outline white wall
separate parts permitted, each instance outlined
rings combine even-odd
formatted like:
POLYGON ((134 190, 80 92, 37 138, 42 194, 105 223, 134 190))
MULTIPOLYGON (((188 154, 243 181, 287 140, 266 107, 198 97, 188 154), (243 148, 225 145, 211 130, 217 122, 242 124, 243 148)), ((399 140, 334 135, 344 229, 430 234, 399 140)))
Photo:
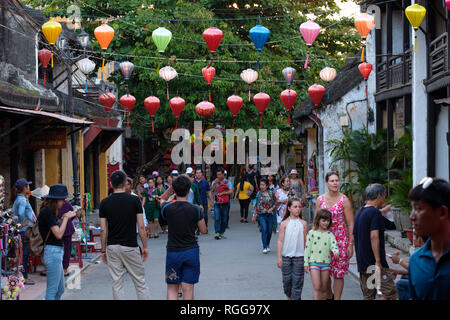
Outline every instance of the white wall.
POLYGON ((372 111, 374 118, 373 116, 374 121, 367 124, 368 130, 371 134, 376 132, 376 105, 374 93, 376 92, 376 59, 375 36, 375 27, 367 38, 367 48, 366 59, 368 63, 372 64, 373 70, 367 82, 368 87, 368 91, 369 107, 372 111))
POLYGON ((436 128, 436 177, 442 178, 448 181, 449 173, 449 150, 447 142, 447 132, 449 131, 448 124, 448 107, 442 107, 439 116, 436 128))

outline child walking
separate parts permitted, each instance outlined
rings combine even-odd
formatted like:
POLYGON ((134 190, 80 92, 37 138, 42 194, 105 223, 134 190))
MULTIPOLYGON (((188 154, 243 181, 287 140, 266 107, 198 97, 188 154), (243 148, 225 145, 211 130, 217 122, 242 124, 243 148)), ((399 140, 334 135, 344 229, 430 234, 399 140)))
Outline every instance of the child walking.
POLYGON ((291 197, 288 201, 284 216, 280 224, 277 248, 277 267, 281 268, 284 291, 289 300, 301 300, 304 278, 304 254, 306 239, 308 231, 308 226, 306 221, 302 219, 302 207, 304 206, 300 199, 291 197))
POLYGON ((329 279, 331 257, 330 252, 332 252, 337 259, 339 256, 339 252, 336 239, 334 235, 329 230, 332 224, 332 215, 328 210, 320 209, 314 217, 313 228, 308 234, 306 244, 304 259, 305 273, 310 272, 313 286, 313 300, 326 300, 327 292, 327 287, 329 279))

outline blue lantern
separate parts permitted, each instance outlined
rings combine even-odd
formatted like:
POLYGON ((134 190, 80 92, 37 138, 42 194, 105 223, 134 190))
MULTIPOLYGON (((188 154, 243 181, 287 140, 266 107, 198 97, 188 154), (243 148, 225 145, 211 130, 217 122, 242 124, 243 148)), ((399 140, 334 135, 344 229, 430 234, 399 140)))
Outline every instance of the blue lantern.
POLYGON ((260 54, 264 46, 270 35, 270 30, 261 25, 257 25, 251 29, 250 32, 250 37, 258 51, 258 60, 255 69, 255 71, 258 67, 260 58, 260 54))

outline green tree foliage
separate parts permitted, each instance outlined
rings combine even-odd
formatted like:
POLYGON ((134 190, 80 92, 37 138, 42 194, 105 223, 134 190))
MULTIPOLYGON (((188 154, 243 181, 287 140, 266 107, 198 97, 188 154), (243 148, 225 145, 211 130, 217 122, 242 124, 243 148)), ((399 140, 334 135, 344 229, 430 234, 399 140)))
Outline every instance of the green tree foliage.
MULTIPOLYGON (((271 35, 261 54, 261 61, 304 60, 307 52, 311 53, 308 70, 303 69, 303 62, 296 63, 282 62, 261 62, 258 82, 252 85, 252 95, 262 90, 271 96, 271 101, 264 115, 263 128, 280 128, 280 143, 285 146, 294 132, 286 125, 287 113, 280 99, 280 94, 287 86, 281 72, 287 65, 297 69, 296 81, 292 87, 298 94, 297 104, 307 97, 307 87, 316 82, 321 83, 319 73, 322 68, 329 66, 339 69, 343 64, 345 57, 355 55, 360 47, 360 39, 351 19, 337 17, 338 8, 335 1, 286 1, 278 0, 250 1, 202 0, 195 1, 179 0, 108 0, 85 0, 73 2, 81 7, 83 28, 92 35, 91 40, 97 52, 101 51, 93 35, 94 28, 100 24, 94 17, 112 16, 122 18, 108 22, 117 32, 107 52, 106 57, 118 61, 129 60, 137 66, 129 82, 130 94, 134 95, 138 101, 130 118, 132 130, 143 137, 152 137, 150 119, 142 102, 147 96, 154 95, 160 98, 161 106, 155 118, 156 134, 161 141, 163 130, 175 126, 175 119, 167 102, 165 82, 156 74, 159 68, 169 65, 177 70, 180 76, 170 82, 171 97, 178 95, 186 100, 186 106, 180 118, 180 126, 191 127, 194 120, 202 120, 195 112, 197 102, 208 99, 208 88, 200 70, 209 62, 210 54, 202 36, 203 30, 215 25, 223 31, 224 39, 213 59, 232 61, 256 61, 258 54, 249 37, 249 30, 259 22, 271 30, 271 35), (315 21, 321 25, 322 31, 312 48, 307 47, 299 31, 299 25, 307 20, 307 16, 315 17, 315 21), (164 54, 158 53, 151 37, 151 32, 159 26, 165 27, 173 32, 173 38, 164 54), (113 53, 155 57, 162 59, 127 58, 111 55, 113 53), (198 21, 166 21, 169 19, 189 19, 198 21), (197 59, 202 61, 182 61, 178 59, 197 59), (258 20, 258 16, 271 18, 258 20)), ((247 68, 253 68, 256 63, 222 63, 215 60, 216 75, 211 88, 213 102, 216 107, 216 112, 209 122, 219 124, 223 127, 231 127, 233 117, 226 104, 226 99, 233 94, 242 95, 245 103, 237 118, 235 127, 244 129, 260 127, 257 109, 247 98, 248 87, 240 78, 241 71, 247 68)), ((23 1, 35 7, 39 6, 47 16, 62 15, 71 3, 62 0, 44 1, 30 0, 23 1)), ((125 81, 118 71, 113 78, 120 90, 119 96, 125 93, 125 81)), ((101 59, 96 59, 97 64, 101 65, 101 59)))

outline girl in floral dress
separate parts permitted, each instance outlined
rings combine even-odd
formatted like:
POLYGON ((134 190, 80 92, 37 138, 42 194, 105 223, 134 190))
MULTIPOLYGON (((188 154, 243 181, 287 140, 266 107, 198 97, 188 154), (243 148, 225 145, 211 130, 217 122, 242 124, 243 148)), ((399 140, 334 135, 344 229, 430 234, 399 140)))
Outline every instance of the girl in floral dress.
POLYGON ((321 209, 326 209, 332 213, 332 226, 330 230, 337 240, 339 251, 339 258, 332 257, 330 265, 331 268, 330 275, 334 280, 332 292, 331 285, 331 279, 328 285, 328 299, 340 300, 341 298, 344 285, 344 278, 348 273, 349 265, 349 261, 353 254, 353 230, 354 216, 352 206, 349 199, 343 194, 339 192, 340 181, 338 172, 328 172, 325 178, 328 189, 327 193, 318 197, 316 203, 316 214, 321 209))

